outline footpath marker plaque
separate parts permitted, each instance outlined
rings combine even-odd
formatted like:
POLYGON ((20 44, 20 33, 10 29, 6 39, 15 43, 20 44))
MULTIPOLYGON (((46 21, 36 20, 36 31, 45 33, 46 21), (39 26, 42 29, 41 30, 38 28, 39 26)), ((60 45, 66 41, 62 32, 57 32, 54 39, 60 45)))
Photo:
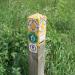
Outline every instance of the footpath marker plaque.
POLYGON ((38 13, 35 14, 28 17, 28 36, 29 50, 29 75, 44 75, 44 71, 45 59, 44 54, 45 46, 46 32, 46 20, 47 20, 46 16, 42 15, 38 13))

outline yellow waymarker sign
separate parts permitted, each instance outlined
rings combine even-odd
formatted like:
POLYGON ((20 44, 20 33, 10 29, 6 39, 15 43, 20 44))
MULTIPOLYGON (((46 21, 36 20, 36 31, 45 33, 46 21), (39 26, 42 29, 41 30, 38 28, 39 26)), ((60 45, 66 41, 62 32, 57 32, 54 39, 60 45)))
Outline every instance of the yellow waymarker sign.
MULTIPOLYGON (((28 17, 28 31, 29 33, 33 33, 33 31, 38 38, 38 41, 36 42, 38 46, 39 44, 39 43, 45 40, 46 32, 46 20, 47 20, 46 16, 44 16, 38 13, 35 14, 28 17)), ((30 39, 29 42, 31 42, 30 39)))

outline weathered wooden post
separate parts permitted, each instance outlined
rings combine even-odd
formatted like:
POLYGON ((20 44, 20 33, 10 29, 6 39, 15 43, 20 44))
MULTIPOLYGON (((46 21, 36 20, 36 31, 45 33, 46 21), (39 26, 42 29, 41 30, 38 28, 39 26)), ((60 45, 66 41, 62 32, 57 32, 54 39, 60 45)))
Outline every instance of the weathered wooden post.
POLYGON ((29 50, 29 75, 44 75, 44 68, 45 60, 44 62, 45 58, 44 55, 45 45, 46 31, 46 20, 47 20, 46 16, 40 15, 42 14, 36 13, 38 14, 35 14, 31 16, 28 17, 28 36, 29 50))

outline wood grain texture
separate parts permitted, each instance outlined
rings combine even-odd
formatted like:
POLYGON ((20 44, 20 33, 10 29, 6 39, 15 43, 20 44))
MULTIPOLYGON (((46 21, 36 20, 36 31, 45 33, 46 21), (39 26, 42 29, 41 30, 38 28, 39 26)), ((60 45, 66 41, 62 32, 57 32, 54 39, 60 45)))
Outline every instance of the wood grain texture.
POLYGON ((38 49, 38 53, 35 53, 29 52, 29 75, 44 75, 44 71, 45 59, 44 55, 45 45, 43 41, 40 45, 40 47, 38 49))

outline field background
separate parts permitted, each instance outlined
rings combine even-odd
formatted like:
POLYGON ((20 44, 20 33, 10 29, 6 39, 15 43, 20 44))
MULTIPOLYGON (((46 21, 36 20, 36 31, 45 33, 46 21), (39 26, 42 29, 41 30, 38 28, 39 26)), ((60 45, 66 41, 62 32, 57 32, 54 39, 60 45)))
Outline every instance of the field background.
POLYGON ((47 29, 46 46, 46 51, 45 49, 46 58, 45 63, 46 61, 45 68, 45 74, 48 75, 75 75, 75 0, 0 0, 0 75, 28 75, 28 53, 27 36, 27 18, 28 16, 37 12, 41 13, 42 14, 47 16, 48 18, 47 25, 47 29))

